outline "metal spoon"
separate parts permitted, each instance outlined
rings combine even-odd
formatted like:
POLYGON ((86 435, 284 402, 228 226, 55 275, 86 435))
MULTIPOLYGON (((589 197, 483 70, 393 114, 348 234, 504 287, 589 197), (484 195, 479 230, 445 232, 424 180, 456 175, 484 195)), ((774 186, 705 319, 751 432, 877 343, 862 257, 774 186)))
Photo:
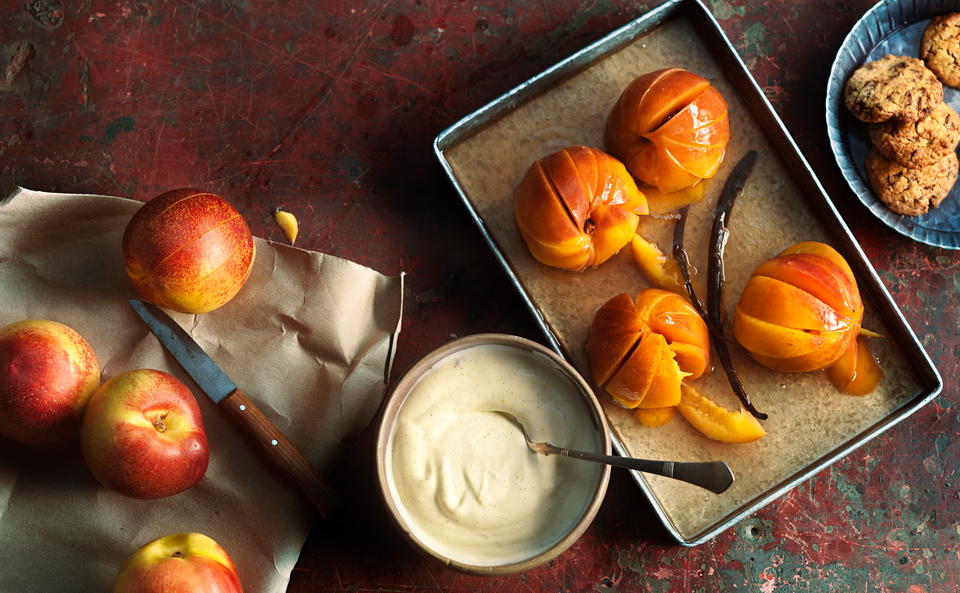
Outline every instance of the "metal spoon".
POLYGON ((520 429, 529 449, 535 453, 546 456, 555 455, 608 464, 613 466, 655 474, 687 482, 719 494, 728 489, 735 479, 731 469, 723 462, 672 462, 656 461, 599 454, 583 451, 561 448, 545 442, 533 442, 519 418, 508 412, 493 410, 520 429))

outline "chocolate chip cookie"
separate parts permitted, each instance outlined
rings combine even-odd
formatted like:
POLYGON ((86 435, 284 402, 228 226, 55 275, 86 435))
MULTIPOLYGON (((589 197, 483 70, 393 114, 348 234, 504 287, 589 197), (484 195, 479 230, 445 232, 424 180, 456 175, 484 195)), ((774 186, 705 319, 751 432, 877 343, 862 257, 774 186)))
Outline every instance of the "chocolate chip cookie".
POLYGON ((953 87, 960 87, 960 13, 952 13, 934 18, 924 31, 920 47, 920 56, 924 61, 926 65, 943 83, 953 87))
POLYGON ((930 207, 937 207, 948 194, 957 178, 959 162, 955 152, 950 152, 942 159, 928 166, 917 168, 906 168, 884 158, 877 149, 872 149, 867 158, 865 164, 869 183, 880 200, 896 213, 911 216, 916 216, 926 213, 930 207))
POLYGON ((955 110, 945 103, 941 103, 933 109, 929 115, 915 122, 903 122, 892 120, 870 125, 869 130, 870 139, 884 157, 904 167, 915 168, 930 165, 940 160, 950 152, 954 151, 960 141, 960 117, 955 110))
POLYGON ((847 108, 858 118, 867 122, 881 122, 890 119, 905 121, 916 121, 928 115, 933 108, 943 100, 943 90, 940 81, 919 59, 902 56, 887 55, 880 59, 867 63, 855 70, 846 83, 844 97, 847 108))

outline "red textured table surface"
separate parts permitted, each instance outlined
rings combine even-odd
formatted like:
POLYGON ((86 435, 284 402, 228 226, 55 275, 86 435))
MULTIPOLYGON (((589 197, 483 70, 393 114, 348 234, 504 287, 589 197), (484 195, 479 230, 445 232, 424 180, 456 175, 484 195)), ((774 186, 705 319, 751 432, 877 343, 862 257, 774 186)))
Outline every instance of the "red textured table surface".
MULTIPOLYGON (((433 137, 448 124, 658 3, 629 2, 386 1, 324 2, 171 2, 14 0, 0 5, 0 48, 5 66, 14 55, 27 63, 24 76, 0 75, 0 105, 0 192, 18 184, 35 189, 124 195, 144 200, 168 188, 194 186, 218 192, 236 204, 258 235, 281 240, 270 211, 281 204, 297 214, 302 225, 299 245, 352 259, 392 275, 406 270, 408 290, 395 373, 454 335, 492 331, 542 338, 437 165, 430 146, 433 137)), ((288 591, 706 591, 942 592, 960 588, 960 449, 957 378, 960 253, 922 246, 885 229, 851 194, 832 159, 826 137, 823 105, 828 68, 845 34, 871 1, 809 2, 714 0, 707 2, 801 147, 945 378, 945 391, 933 404, 708 543, 688 550, 672 543, 630 477, 615 471, 604 507, 585 537, 556 561, 526 574, 502 579, 467 577, 433 565, 409 549, 390 527, 371 483, 372 457, 363 447, 345 452, 335 477, 350 496, 336 517, 314 527, 288 591)))

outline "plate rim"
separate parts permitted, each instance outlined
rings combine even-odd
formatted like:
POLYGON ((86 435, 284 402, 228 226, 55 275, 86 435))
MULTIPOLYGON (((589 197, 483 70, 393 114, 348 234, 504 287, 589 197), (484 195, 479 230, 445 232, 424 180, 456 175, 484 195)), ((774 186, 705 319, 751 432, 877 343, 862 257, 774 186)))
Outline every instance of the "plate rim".
POLYGON ((941 0, 935 7, 933 2, 909 1, 910 6, 905 6, 901 0, 885 0, 874 5, 855 23, 842 42, 831 66, 827 84, 825 106, 827 132, 834 158, 846 182, 858 199, 872 214, 889 228, 901 235, 920 243, 944 249, 960 250, 960 231, 946 231, 923 227, 913 223, 914 218, 894 213, 876 197, 862 176, 850 151, 846 136, 847 126, 842 97, 846 80, 880 42, 894 32, 948 10, 960 11, 960 1, 941 0))

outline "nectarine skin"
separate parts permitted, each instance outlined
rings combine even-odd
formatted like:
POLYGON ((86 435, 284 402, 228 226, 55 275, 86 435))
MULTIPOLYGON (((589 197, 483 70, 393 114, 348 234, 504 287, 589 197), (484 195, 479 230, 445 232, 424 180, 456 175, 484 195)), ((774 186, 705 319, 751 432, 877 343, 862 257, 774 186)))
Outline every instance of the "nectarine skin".
POLYGON ((255 256, 255 244, 247 224, 236 209, 216 194, 194 189, 177 189, 157 196, 142 206, 129 222, 123 237, 122 247, 125 269, 134 286, 143 297, 157 304, 185 313, 204 313, 219 308, 233 298, 247 280, 251 272, 255 256))
POLYGON ((219 544, 207 536, 197 533, 181 533, 158 538, 141 547, 129 556, 119 571, 113 586, 113 593, 242 593, 241 585, 234 563, 219 544))
POLYGON ((515 192, 515 216, 518 227, 532 255, 544 265, 577 271, 600 265, 629 243, 639 223, 639 216, 648 212, 645 198, 621 162, 597 149, 581 146, 571 146, 533 162, 515 192))
POLYGON ((209 461, 209 449, 198 404, 190 390, 172 375, 157 370, 141 369, 121 374, 102 385, 91 398, 84 416, 81 432, 81 451, 91 473, 105 486, 127 496, 143 499, 163 498, 190 488, 204 476, 209 461))
POLYGON ((758 266, 745 287, 735 311, 734 322, 734 336, 759 364, 780 372, 806 372, 825 368, 837 362, 855 341, 863 318, 864 308, 853 273, 840 254, 826 244, 815 242, 803 242, 789 247, 774 258, 758 266))
POLYGON ((627 408, 666 408, 677 404, 681 398, 680 385, 685 377, 697 378, 709 368, 709 335, 705 322, 687 301, 675 293, 660 289, 647 289, 638 294, 635 302, 625 293, 613 297, 597 311, 589 329, 585 348, 593 380, 618 403, 627 408))
POLYGON ((86 340, 70 327, 56 322, 43 320, 26 320, 0 328, 0 434, 24 443, 48 443, 66 440, 77 435, 86 404, 100 384, 100 368, 94 352, 86 340))
POLYGON ((677 68, 667 68, 640 76, 625 89, 609 114, 605 131, 605 146, 610 153, 623 161, 630 173, 644 183, 656 187, 663 193, 675 192, 694 185, 702 179, 714 176, 723 160, 730 135, 727 104, 720 93, 705 79, 693 73, 677 68))

